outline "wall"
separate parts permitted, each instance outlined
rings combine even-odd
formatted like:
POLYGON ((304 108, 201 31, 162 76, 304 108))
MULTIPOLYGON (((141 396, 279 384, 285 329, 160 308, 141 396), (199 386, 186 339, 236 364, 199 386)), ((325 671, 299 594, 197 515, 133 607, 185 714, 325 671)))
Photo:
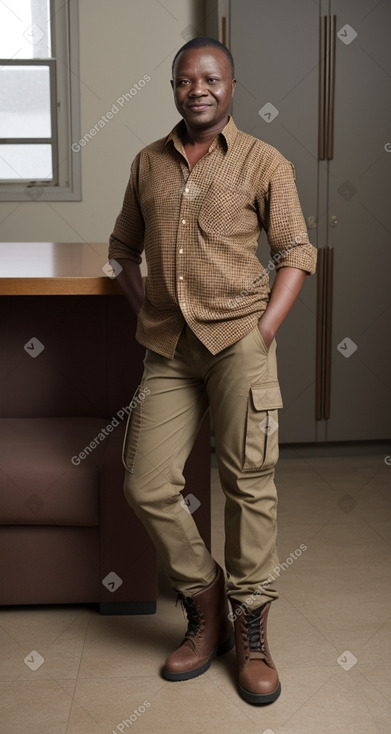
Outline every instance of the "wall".
POLYGON ((120 109, 80 152, 82 159, 82 202, 14 202, 0 203, 0 237, 2 241, 39 241, 106 242, 112 230, 115 219, 121 206, 132 159, 141 148, 168 133, 180 118, 174 104, 170 83, 172 59, 179 47, 192 37, 203 33, 203 0, 102 0, 79 0, 81 126, 82 136, 115 105, 120 109), (146 74, 152 78, 121 107, 116 101, 132 88, 146 74))

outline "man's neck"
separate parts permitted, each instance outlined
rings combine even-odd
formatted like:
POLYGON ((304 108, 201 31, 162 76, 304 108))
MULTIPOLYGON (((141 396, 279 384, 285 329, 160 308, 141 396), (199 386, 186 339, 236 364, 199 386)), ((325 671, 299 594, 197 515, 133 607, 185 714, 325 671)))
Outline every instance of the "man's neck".
POLYGON ((188 145, 199 146, 204 146, 211 142, 225 127, 228 121, 228 115, 227 118, 213 126, 204 129, 194 128, 190 127, 186 121, 184 121, 185 127, 185 131, 183 143, 188 145))

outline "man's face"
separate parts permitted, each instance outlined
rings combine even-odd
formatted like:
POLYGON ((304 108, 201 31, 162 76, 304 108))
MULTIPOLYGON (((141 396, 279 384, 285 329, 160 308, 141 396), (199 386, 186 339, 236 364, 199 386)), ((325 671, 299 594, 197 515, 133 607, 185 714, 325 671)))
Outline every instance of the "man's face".
POLYGON ((212 47, 203 48, 186 50, 179 55, 174 68, 174 78, 171 82, 173 88, 175 103, 179 113, 192 128, 205 128, 212 127, 226 119, 237 80, 232 79, 229 63, 225 54, 221 49, 212 47))

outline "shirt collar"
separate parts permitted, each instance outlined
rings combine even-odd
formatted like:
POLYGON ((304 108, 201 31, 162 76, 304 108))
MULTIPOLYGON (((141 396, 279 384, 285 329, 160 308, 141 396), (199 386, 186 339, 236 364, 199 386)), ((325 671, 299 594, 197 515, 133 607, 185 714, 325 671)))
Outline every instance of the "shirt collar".
MULTIPOLYGON (((233 120, 232 116, 229 115, 227 124, 223 129, 216 137, 211 144, 210 149, 213 150, 217 143, 217 139, 224 140, 226 145, 227 150, 229 150, 235 140, 238 130, 233 120)), ((185 129, 185 124, 183 118, 175 126, 167 136, 163 144, 163 148, 171 141, 179 151, 183 151, 183 145, 181 135, 183 136, 185 129)))

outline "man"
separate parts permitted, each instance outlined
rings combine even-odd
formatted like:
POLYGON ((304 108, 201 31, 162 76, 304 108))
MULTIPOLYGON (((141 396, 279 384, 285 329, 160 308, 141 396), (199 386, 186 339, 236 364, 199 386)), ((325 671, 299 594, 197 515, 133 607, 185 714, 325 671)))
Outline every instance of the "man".
POLYGON ((240 696, 249 703, 262 704, 276 700, 282 687, 267 644, 266 625, 271 602, 277 598, 272 571, 278 563, 276 551, 276 519, 277 495, 273 477, 278 456, 277 410, 282 406, 276 363, 276 332, 295 302, 306 277, 315 271, 316 251, 309 241, 295 186, 293 166, 274 148, 238 130, 228 111, 236 86, 232 56, 227 48, 212 38, 196 38, 184 45, 174 57, 171 82, 176 106, 182 118, 169 135, 142 149, 134 159, 122 207, 110 239, 109 256, 123 267, 117 279, 138 319, 136 339, 147 348, 142 383, 147 396, 129 415, 123 449, 125 495, 159 551, 170 581, 186 611, 189 625, 182 643, 166 660, 162 675, 172 681, 189 679, 206 672, 215 654, 224 654, 236 644, 240 696), (220 478, 225 497, 225 562, 227 577, 205 547, 191 514, 183 506, 183 467, 208 406, 212 413, 220 478), (268 274, 255 255, 260 228, 265 229, 277 274, 270 292, 268 274), (149 274, 144 295, 139 265, 144 247, 149 274))

